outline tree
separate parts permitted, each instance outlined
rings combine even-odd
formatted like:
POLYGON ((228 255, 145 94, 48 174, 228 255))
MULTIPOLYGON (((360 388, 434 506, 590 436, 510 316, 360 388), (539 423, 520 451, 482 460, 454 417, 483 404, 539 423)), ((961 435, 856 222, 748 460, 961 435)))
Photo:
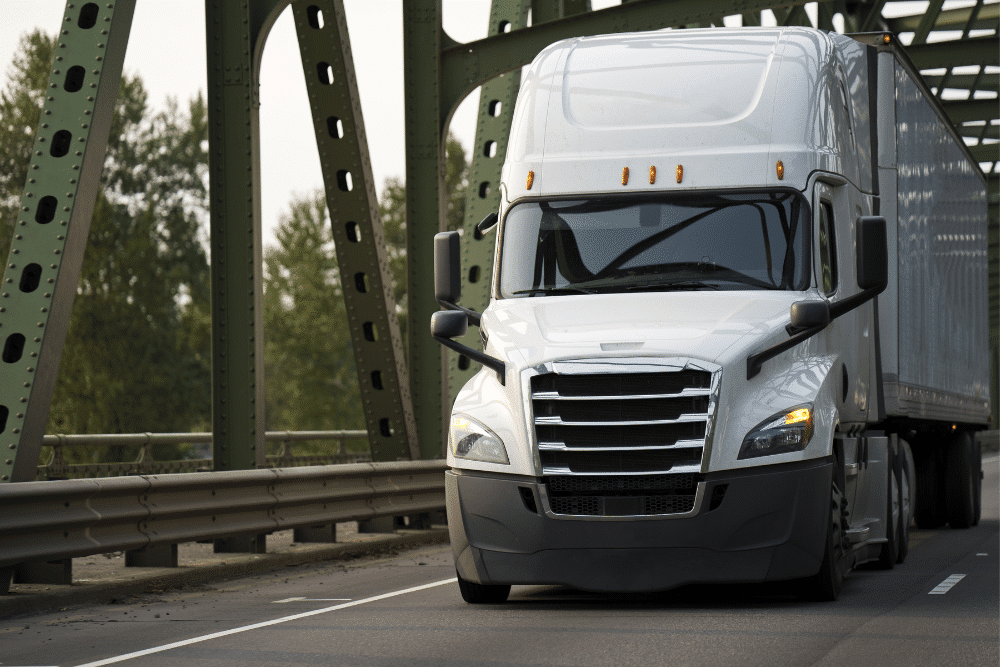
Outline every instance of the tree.
MULTIPOLYGON (((87 248, 72 312, 47 428, 48 432, 105 433, 187 431, 209 425, 211 405, 210 369, 209 270, 201 230, 207 214, 207 107, 199 95, 183 110, 172 100, 164 111, 151 115, 141 78, 123 76, 113 120, 102 179, 93 214, 87 248)), ((23 37, 7 87, 0 95, 0 164, 4 175, 0 187, 4 233, 14 224, 55 41, 39 31, 23 37)), ((113 452, 95 453, 91 457, 116 458, 113 452)))
MULTIPOLYGON (((406 198, 405 183, 397 178, 391 177, 386 180, 379 206, 385 236, 393 289, 399 320, 402 339, 406 341, 406 309, 407 285, 406 262, 406 198)), ((464 148, 454 135, 449 134, 446 143, 446 172, 445 181, 446 203, 446 230, 460 230, 464 224, 465 201, 468 184, 468 165, 464 148)))
POLYGON ((54 41, 38 30, 23 36, 11 67, 11 77, 6 88, 0 92, 0 251, 6 259, 10 246, 23 188, 27 178, 29 159, 41 113, 45 88, 48 82, 49 66, 53 59, 54 41))
POLYGON ((273 430, 332 430, 365 428, 351 340, 324 192, 319 191, 293 199, 288 214, 282 217, 276 233, 277 245, 266 248, 264 266, 264 305, 266 412, 267 428, 273 430))
MULTIPOLYGON (((268 429, 287 430, 338 429, 365 429, 365 425, 352 346, 330 222, 322 190, 292 200, 288 214, 282 218, 276 234, 277 244, 265 250, 264 282, 265 366, 268 429)), ((405 188, 401 180, 387 179, 380 206, 400 327, 405 327, 406 259, 405 188)), ((449 137, 447 144, 448 228, 460 228, 464 211, 467 170, 464 149, 455 137, 449 137)))

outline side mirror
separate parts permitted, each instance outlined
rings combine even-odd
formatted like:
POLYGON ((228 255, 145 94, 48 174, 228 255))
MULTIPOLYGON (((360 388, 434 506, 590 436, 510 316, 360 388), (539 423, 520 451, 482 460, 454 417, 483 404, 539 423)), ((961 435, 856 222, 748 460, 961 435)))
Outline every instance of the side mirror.
POLYGON ((461 299, 460 238, 457 231, 437 233, 434 238, 434 272, 435 296, 438 301, 450 304, 455 304, 461 299))
POLYGON ((888 283, 888 259, 886 221, 884 217, 871 217, 859 217, 857 227, 857 253, 856 262, 858 286, 863 290, 876 289, 880 292, 884 290, 888 283))
POLYGON ((793 303, 790 310, 791 325, 798 329, 810 329, 815 327, 828 325, 831 320, 829 306, 827 302, 823 300, 808 300, 793 303))
POLYGON ((465 335, 468 330, 468 319, 466 314, 462 311, 450 310, 434 312, 431 317, 431 336, 449 339, 460 337, 465 335))

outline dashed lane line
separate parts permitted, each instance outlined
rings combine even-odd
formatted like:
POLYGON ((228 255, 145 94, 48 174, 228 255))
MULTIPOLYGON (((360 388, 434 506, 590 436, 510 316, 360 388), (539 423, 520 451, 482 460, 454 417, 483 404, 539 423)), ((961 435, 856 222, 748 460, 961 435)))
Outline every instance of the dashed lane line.
POLYGON ((952 574, 944 580, 928 593, 931 595, 941 595, 945 594, 961 580, 967 576, 964 574, 952 574))

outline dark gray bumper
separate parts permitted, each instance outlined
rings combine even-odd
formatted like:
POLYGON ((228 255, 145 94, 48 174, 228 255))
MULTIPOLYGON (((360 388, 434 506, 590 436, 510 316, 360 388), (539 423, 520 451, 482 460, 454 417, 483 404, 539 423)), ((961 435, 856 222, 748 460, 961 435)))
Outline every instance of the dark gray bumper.
POLYGON ((457 568, 463 579, 483 584, 561 584, 594 591, 662 591, 688 583, 758 582, 810 576, 819 570, 824 551, 832 464, 825 460, 790 465, 761 467, 748 471, 706 474, 705 501, 697 515, 685 518, 588 520, 583 518, 554 518, 545 514, 537 481, 465 471, 446 472, 446 493, 450 537, 457 568), (716 485, 728 484, 724 500, 712 511, 708 502, 716 485), (531 488, 538 511, 533 513, 525 504, 518 487, 531 488))

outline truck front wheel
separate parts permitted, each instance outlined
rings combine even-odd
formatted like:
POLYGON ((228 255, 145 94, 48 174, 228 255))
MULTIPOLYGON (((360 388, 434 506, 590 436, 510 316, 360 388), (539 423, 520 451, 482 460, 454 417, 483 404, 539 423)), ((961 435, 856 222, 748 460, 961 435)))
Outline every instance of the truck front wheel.
POLYGON ((500 603, 506 601, 509 595, 511 589, 511 585, 490 585, 478 584, 464 580, 459 573, 457 576, 458 582, 461 594, 465 602, 473 604, 484 603, 500 603))
POLYGON ((842 563, 844 555, 844 531, 846 523, 844 516, 844 496, 837 483, 837 475, 835 471, 831 485, 831 494, 825 554, 819 572, 815 575, 801 581, 803 598, 818 601, 834 601, 838 599, 843 583, 842 563))

